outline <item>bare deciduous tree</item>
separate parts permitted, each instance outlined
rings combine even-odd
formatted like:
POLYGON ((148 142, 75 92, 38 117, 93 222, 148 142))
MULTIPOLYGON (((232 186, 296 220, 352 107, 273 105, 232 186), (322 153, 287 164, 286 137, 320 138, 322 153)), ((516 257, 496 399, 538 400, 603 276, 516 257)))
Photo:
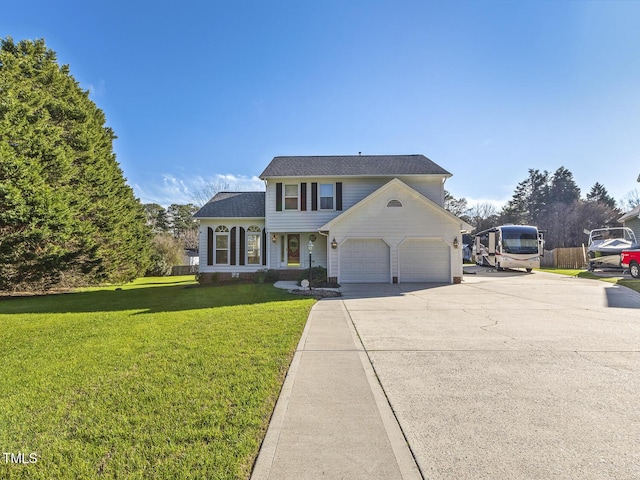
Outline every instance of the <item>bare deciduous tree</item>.
POLYGON ((238 185, 223 178, 218 178, 213 180, 194 192, 193 197, 194 203, 200 207, 204 206, 207 203, 219 192, 223 192, 238 191, 238 185))
POLYGON ((625 195, 622 200, 619 201, 620 205, 623 212, 627 212, 631 210, 640 204, 640 192, 638 189, 634 189, 625 195))

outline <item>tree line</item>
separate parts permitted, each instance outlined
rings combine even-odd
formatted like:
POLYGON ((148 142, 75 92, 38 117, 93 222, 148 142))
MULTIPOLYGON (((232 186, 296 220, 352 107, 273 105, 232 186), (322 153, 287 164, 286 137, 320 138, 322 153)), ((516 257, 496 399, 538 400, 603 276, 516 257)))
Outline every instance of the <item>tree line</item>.
POLYGON ((594 184, 584 198, 570 171, 564 167, 559 167, 553 174, 545 170, 529 169, 527 178, 518 183, 511 199, 499 210, 489 203, 477 204, 469 207, 465 198, 457 199, 445 192, 445 208, 475 227, 473 233, 507 223, 533 225, 545 231, 545 249, 580 246, 588 240, 583 231, 601 227, 619 225, 617 219, 626 211, 640 203, 638 196, 634 191, 627 196, 620 208, 603 185, 598 182, 594 184))

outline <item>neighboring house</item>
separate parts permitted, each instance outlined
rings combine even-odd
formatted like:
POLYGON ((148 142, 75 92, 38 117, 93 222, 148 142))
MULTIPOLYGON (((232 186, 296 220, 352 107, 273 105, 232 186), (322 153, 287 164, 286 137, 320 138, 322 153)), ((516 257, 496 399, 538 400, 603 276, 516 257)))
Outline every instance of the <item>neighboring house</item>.
POLYGON ((196 266, 198 266, 199 262, 199 253, 197 249, 190 249, 188 248, 184 250, 183 259, 183 265, 196 266))
POLYGON ((634 233, 637 239, 640 243, 640 204, 617 220, 621 223, 626 227, 630 228, 634 233))
POLYGON ((462 278, 462 232, 472 230, 471 226, 444 209, 444 182, 452 175, 423 155, 357 156, 311 156, 275 157, 260 176, 266 185, 266 192, 223 192, 216 195, 194 215, 200 221, 200 273, 215 272, 221 275, 240 276, 264 268, 280 270, 283 277, 296 278, 301 271, 309 268, 309 246, 312 246, 312 265, 326 266, 329 278, 341 283, 358 282, 426 282, 455 283, 462 278))

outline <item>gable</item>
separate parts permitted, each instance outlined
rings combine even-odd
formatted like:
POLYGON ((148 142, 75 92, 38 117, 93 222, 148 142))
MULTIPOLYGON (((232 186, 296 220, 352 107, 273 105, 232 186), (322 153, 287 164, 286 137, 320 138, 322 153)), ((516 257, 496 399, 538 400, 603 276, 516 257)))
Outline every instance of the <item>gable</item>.
POLYGON ((331 220, 320 228, 321 231, 329 231, 345 224, 353 225, 360 224, 364 227, 369 224, 376 228, 383 227, 379 223, 389 222, 394 224, 411 223, 422 221, 437 224, 455 225, 460 231, 470 231, 473 227, 449 212, 431 200, 427 198, 398 179, 393 179, 345 212, 331 220))

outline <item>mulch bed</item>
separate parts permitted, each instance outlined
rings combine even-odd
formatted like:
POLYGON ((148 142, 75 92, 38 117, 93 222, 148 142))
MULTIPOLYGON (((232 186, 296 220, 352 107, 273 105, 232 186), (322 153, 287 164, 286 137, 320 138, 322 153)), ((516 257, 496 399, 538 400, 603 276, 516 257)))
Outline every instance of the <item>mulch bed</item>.
POLYGON ((338 297, 342 296, 340 292, 334 291, 333 290, 315 289, 310 290, 306 289, 302 290, 303 289, 298 289, 294 290, 289 290, 289 293, 296 295, 303 296, 309 296, 314 297, 319 299, 324 298, 334 297, 338 297))

